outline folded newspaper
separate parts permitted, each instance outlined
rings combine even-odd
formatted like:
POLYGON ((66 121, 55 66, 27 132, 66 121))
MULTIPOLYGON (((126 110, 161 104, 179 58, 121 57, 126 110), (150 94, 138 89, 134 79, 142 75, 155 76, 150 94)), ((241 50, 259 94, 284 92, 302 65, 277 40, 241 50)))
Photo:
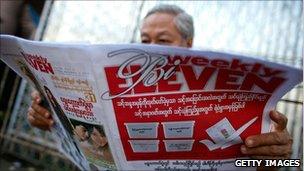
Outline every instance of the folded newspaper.
POLYGON ((220 170, 235 169, 234 162, 236 158, 247 158, 240 152, 240 148, 247 136, 269 132, 271 123, 269 116, 269 111, 274 109, 279 99, 296 85, 302 81, 302 71, 291 67, 266 61, 259 58, 254 58, 238 55, 165 46, 133 44, 101 45, 48 43, 27 40, 7 35, 1 35, 1 59, 10 67, 21 76, 26 79, 44 95, 50 104, 55 122, 52 128, 52 132, 58 143, 58 149, 62 152, 82 170, 96 169, 115 170, 138 170, 215 169, 220 170))

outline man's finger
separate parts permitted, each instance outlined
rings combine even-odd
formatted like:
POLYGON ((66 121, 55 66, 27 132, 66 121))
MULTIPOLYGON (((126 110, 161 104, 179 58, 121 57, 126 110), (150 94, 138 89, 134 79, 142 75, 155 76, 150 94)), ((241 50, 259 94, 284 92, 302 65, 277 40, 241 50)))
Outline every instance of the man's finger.
POLYGON ((50 125, 54 124, 53 123, 53 119, 51 118, 47 118, 36 112, 30 107, 28 110, 28 114, 32 116, 38 123, 38 121, 41 122, 46 123, 50 125))
POLYGON ((32 109, 39 115, 45 118, 51 118, 51 114, 50 113, 46 108, 42 107, 41 106, 34 102, 33 102, 31 106, 32 109))
POLYGON ((291 150, 291 144, 288 144, 284 145, 276 145, 264 146, 253 148, 249 148, 244 145, 241 148, 241 152, 244 154, 251 155, 268 156, 279 156, 290 155, 292 151, 291 150))
POLYGON ((49 129, 49 125, 47 123, 43 123, 39 121, 36 120, 33 116, 29 115, 28 118, 28 120, 32 126, 37 127, 44 130, 48 130, 49 129))
POLYGON ((28 120, 32 126, 34 126, 44 130, 50 130, 50 128, 53 123, 53 121, 51 120, 45 120, 37 119, 35 116, 34 118, 35 114, 34 112, 33 114, 33 112, 29 110, 27 117, 28 117, 28 120))
POLYGON ((245 144, 246 146, 251 148, 254 147, 272 145, 284 145, 290 142, 291 138, 287 131, 282 131, 284 132, 274 132, 266 133, 258 135, 254 135, 247 138, 246 137, 245 144))
POLYGON ((286 128, 288 120, 286 116, 276 111, 272 111, 271 110, 270 115, 271 120, 275 122, 274 125, 276 130, 278 131, 282 131, 286 128))

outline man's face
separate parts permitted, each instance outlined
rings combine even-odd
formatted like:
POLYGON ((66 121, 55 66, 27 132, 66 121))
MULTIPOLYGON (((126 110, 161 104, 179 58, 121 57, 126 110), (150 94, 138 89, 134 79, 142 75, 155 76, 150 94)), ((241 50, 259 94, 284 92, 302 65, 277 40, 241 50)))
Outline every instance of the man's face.
POLYGON ((81 125, 76 125, 78 126, 75 126, 74 132, 78 137, 80 141, 84 141, 84 140, 88 139, 88 133, 85 127, 81 125))
POLYGON ((107 138, 104 136, 94 127, 92 133, 91 132, 91 137, 93 144, 94 145, 98 147, 104 147, 108 142, 107 138))
POLYGON ((141 33, 141 41, 142 43, 151 44, 156 44, 167 45, 185 47, 191 47, 192 45, 192 39, 190 40, 186 40, 183 38, 175 25, 174 20, 174 16, 173 14, 161 13, 155 13, 151 15, 144 19, 143 24, 140 31, 141 33))

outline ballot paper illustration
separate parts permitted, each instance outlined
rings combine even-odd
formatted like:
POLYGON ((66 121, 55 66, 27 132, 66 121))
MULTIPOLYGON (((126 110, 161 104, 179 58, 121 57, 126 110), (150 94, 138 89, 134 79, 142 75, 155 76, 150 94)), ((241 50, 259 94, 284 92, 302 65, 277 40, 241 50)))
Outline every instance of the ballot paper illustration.
POLYGON ((205 139, 199 142, 207 146, 210 151, 212 151, 219 148, 224 149, 236 144, 242 143, 243 142, 240 136, 239 135, 243 132, 251 125, 256 121, 258 117, 253 118, 242 126, 236 131, 231 124, 227 118, 225 117, 220 121, 206 130, 207 134, 212 138, 213 142, 211 140, 205 139))

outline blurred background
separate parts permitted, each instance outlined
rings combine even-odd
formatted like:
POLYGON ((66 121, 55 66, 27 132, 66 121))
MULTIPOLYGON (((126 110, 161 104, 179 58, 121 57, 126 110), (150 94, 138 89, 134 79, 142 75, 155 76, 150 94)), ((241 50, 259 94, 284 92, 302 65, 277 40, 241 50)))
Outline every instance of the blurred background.
MULTIPOLYGON (((303 1, 225 1, 165 1, 76 1, 14 0, 6 1, 0 0, 1 12, 1 34, 11 34, 30 39, 55 42, 110 43, 139 43, 139 30, 141 21, 149 9, 158 4, 176 4, 193 16, 195 27, 194 49, 199 49, 227 52, 257 57, 303 69, 303 15, 303 1)), ((26 117, 27 110, 30 103, 30 88, 26 81, 22 80, 1 61, 0 66, 0 97, 1 149, 0 170, 18 170, 22 168, 28 170, 41 170, 45 169, 60 170, 73 170, 77 169, 65 157, 56 150, 55 145, 50 133, 33 128, 28 123, 26 117)), ((277 110, 288 116, 288 130, 294 139, 292 158, 298 158, 303 159, 303 84, 300 84, 282 98, 277 105, 277 110)), ((289 170, 299 170, 299 168, 292 168, 289 170)))

